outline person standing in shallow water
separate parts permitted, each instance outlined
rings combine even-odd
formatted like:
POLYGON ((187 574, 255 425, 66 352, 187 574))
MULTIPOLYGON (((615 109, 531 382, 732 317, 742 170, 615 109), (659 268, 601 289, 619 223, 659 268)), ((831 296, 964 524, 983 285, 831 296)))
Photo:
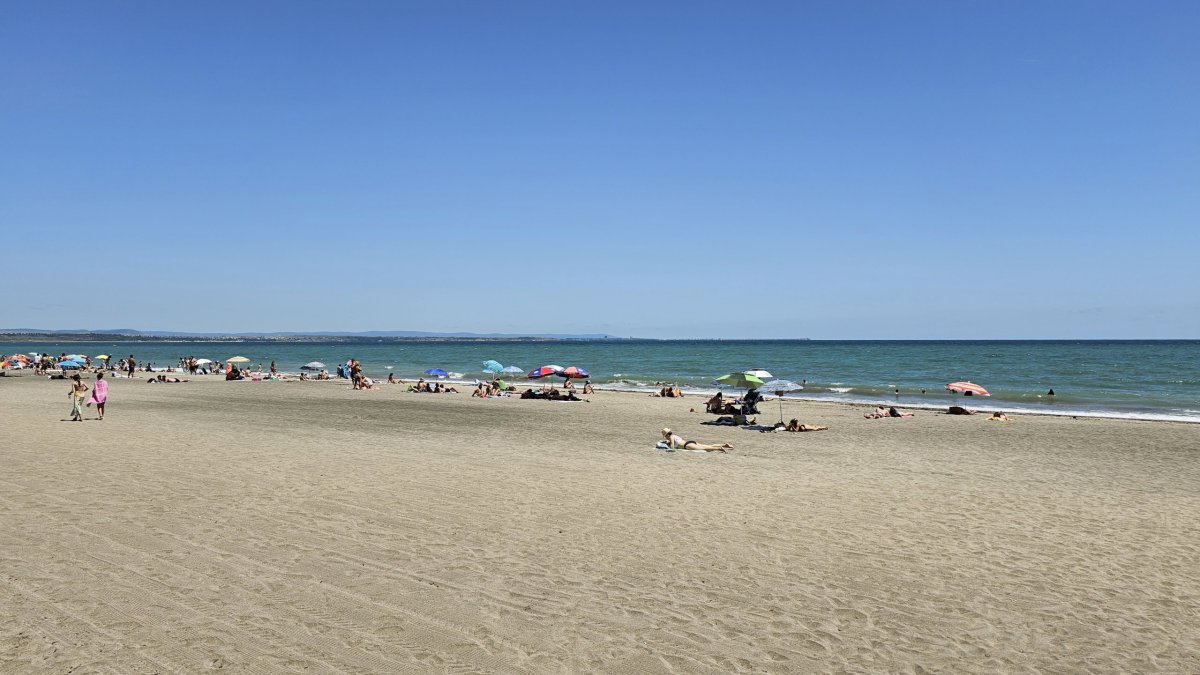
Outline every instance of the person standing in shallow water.
POLYGON ((89 388, 83 383, 79 374, 74 374, 71 379, 72 383, 69 395, 72 401, 71 421, 83 421, 83 403, 85 395, 89 388))

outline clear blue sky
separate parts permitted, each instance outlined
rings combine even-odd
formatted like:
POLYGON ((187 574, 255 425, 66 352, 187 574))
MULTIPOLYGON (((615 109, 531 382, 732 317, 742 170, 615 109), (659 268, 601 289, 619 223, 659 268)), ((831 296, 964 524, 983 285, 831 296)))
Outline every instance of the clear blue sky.
POLYGON ((7 2, 0 23, 0 232, 9 241, 0 276, 9 301, 0 326, 173 329, 202 331, 395 330, 604 333, 653 337, 970 338, 1200 337, 1200 2, 427 2, 288 2, 7 2))

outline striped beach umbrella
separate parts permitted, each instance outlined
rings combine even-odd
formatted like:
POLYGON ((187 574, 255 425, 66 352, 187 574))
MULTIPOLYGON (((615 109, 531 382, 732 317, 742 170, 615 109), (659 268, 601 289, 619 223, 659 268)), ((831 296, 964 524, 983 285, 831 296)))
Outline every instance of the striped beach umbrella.
POLYGON ((584 369, 573 365, 562 370, 558 375, 568 379, 585 379, 590 378, 590 373, 584 369))
POLYGON ((963 393, 964 395, 983 396, 990 396, 989 392, 981 386, 967 381, 959 381, 945 385, 946 389, 955 393, 963 393))
POLYGON ((556 365, 545 365, 529 372, 526 376, 530 379, 536 379, 548 376, 557 375, 563 372, 563 367, 556 365))

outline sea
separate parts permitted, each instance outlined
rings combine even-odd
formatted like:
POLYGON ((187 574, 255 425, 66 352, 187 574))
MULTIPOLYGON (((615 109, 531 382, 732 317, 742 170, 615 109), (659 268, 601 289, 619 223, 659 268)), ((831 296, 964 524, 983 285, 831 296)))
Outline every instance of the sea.
MULTIPOLYGON (((654 392, 666 383, 678 384, 687 393, 705 394, 719 390, 712 380, 732 371, 759 369, 804 386, 787 398, 937 409, 952 405, 1020 413, 1200 422, 1200 340, 1076 341, 835 341, 811 340, 592 340, 380 341, 365 338, 350 342, 212 341, 64 342, 0 343, 0 352, 130 356, 162 368, 176 366, 181 357, 192 356, 222 362, 237 355, 247 357, 251 367, 275 361, 280 371, 297 373, 301 365, 314 361, 326 363, 330 372, 351 357, 363 362, 367 375, 384 378, 390 373, 407 380, 419 377, 428 369, 438 368, 461 375, 455 379, 467 382, 490 377, 482 372, 483 361, 492 360, 527 371, 543 365, 578 366, 590 372, 593 385, 608 389, 654 392), (991 396, 966 398, 946 390, 944 385, 961 379, 985 386, 991 396)), ((506 375, 509 382, 525 383, 524 375, 506 375)))

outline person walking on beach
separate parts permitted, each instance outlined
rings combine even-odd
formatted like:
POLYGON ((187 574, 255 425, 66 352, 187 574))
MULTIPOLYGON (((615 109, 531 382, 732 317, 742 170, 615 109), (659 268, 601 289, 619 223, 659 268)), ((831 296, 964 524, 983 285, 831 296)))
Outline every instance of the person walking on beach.
POLYGON ((72 400, 71 421, 83 421, 83 403, 85 394, 89 389, 87 385, 83 383, 79 374, 76 374, 71 377, 72 382, 69 394, 72 400))
POLYGON ((136 368, 136 361, 131 353, 127 360, 126 365, 126 369, 128 373, 128 377, 132 379, 134 375, 136 368))
POLYGON ((91 397, 87 404, 90 407, 93 403, 97 406, 98 419, 103 421, 107 396, 108 383, 104 378, 103 372, 96 373, 96 380, 93 387, 91 397))

